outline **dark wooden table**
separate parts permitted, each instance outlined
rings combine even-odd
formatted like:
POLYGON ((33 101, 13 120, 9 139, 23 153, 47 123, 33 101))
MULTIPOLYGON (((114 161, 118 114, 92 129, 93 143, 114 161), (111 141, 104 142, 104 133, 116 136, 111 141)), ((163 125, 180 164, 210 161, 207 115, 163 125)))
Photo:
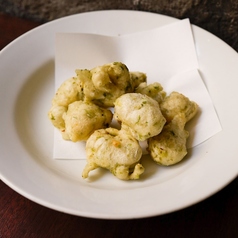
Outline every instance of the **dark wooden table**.
MULTIPOLYGON (((166 238, 175 237, 203 237, 201 238, 211 237, 234 238, 238 237, 238 177, 233 182, 216 194, 202 202, 185 209, 169 214, 150 218, 131 220, 103 220, 86 218, 70 215, 55 211, 37 204, 20 195, 7 186, 0 179, 0 238, 49 237, 104 237, 102 238, 111 237, 168 237, 166 238)), ((0 50, 17 37, 27 31, 39 25, 38 23, 5 15, 0 13, 0 50)))

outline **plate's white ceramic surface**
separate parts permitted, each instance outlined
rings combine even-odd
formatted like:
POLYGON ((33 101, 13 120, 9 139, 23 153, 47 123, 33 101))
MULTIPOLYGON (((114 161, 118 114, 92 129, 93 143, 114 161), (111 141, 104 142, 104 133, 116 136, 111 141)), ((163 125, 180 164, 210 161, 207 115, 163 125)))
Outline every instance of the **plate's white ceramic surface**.
POLYGON ((89 217, 114 219, 146 217, 168 213, 188 206, 198 202, 213 194, 225 186, 238 175, 238 150, 237 143, 238 125, 237 94, 238 80, 238 56, 236 52, 215 36, 195 26, 192 26, 200 67, 200 71, 213 101, 223 128, 221 132, 204 143, 190 150, 186 160, 175 166, 168 168, 156 166, 151 162, 145 161, 147 169, 142 180, 125 182, 115 178, 109 173, 98 169, 92 175, 91 181, 84 181, 81 177, 81 173, 86 161, 65 161, 52 159, 53 139, 53 128, 47 118, 47 113, 54 90, 54 38, 56 32, 82 32, 115 35, 129 33, 153 28, 176 21, 176 19, 156 14, 130 11, 101 11, 75 15, 54 21, 39 27, 25 34, 14 41, 0 52, 0 109, 1 113, 0 134, 0 171, 1 179, 12 188, 24 196, 42 205, 67 213, 89 217))

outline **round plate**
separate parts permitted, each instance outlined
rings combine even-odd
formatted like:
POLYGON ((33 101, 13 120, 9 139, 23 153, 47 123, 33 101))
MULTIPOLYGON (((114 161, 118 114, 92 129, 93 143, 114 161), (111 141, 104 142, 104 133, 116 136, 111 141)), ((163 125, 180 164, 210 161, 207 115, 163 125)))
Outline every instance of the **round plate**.
POLYGON ((82 160, 66 161, 52 159, 53 141, 53 128, 47 117, 48 112, 54 92, 54 41, 56 32, 78 32, 114 35, 130 33, 150 29, 177 21, 173 18, 156 14, 132 11, 117 11, 111 10, 85 13, 71 16, 56 20, 36 28, 23 35, 4 48, 0 53, 0 107, 1 113, 0 136, 0 171, 1 179, 13 189, 28 198, 40 204, 56 210, 71 214, 88 217, 113 219, 138 218, 164 214, 184 208, 205 199, 221 189, 234 179, 238 173, 238 148, 236 144, 238 114, 237 107, 238 95, 236 91, 238 84, 238 57, 236 52, 222 41, 213 35, 195 26, 192 26, 201 74, 210 94, 222 126, 223 130, 205 142, 189 151, 187 158, 183 162, 168 168, 156 166, 149 160, 143 161, 147 170, 140 181, 120 181, 108 172, 100 169, 93 171, 90 181, 86 181, 81 178, 82 170, 86 162, 82 160))

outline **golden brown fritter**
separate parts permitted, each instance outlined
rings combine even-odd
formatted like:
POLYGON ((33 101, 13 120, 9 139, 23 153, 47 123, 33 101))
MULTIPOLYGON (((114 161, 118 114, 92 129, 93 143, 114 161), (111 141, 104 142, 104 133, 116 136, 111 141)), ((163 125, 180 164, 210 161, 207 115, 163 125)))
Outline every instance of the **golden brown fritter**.
POLYGON ((166 165, 166 166, 175 164, 179 162, 184 158, 187 153, 186 143, 189 133, 184 128, 186 122, 186 118, 184 114, 180 113, 174 117, 172 121, 163 128, 162 132, 158 135, 149 139, 148 142, 148 149, 149 153, 154 161, 162 165, 166 165))
POLYGON ((148 83, 141 83, 135 90, 136 93, 140 93, 148 96, 154 99, 155 100, 159 103, 161 103, 164 99, 166 95, 166 93, 167 92, 163 91, 163 88, 160 83, 156 82, 148 85, 146 84, 148 83))
POLYGON ((63 118, 64 113, 66 113, 68 109, 68 105, 76 101, 81 100, 84 98, 82 85, 80 81, 77 77, 73 77, 64 81, 60 86, 56 92, 52 100, 52 105, 49 111, 48 112, 48 117, 53 125, 55 127, 60 130, 61 134, 64 139, 68 139, 68 137, 65 133, 65 122, 63 118))
POLYGON ((188 98, 182 94, 177 92, 173 92, 163 100, 160 104, 161 111, 164 116, 168 122, 172 121, 175 116, 180 113, 184 113, 186 119, 186 123, 187 122, 192 118, 194 117, 198 110, 198 105, 194 102, 189 100, 189 98, 188 98))
POLYGON ((160 133, 166 121, 162 114, 160 110, 159 104, 155 100, 151 98, 146 95, 143 95, 139 93, 129 93, 121 96, 115 102, 115 107, 114 118, 125 126, 127 126, 129 131, 136 139, 140 141, 144 141, 147 139, 160 133))
POLYGON ((133 91, 142 83, 146 83, 147 81, 147 77, 145 73, 137 71, 133 71, 135 72, 128 72, 130 73, 130 77, 133 90, 133 91))
POLYGON ((112 128, 103 129, 97 130, 91 135, 87 141, 86 145, 87 163, 83 171, 82 177, 87 178, 90 171, 100 167, 107 169, 118 178, 124 180, 139 179, 140 175, 144 172, 144 168, 139 162, 141 158, 142 154, 142 150, 137 140, 125 131, 112 128))
POLYGON ((85 100, 92 102, 100 106, 105 107, 112 107, 116 99, 120 96, 126 93, 133 91, 129 70, 125 64, 118 62, 113 62, 105 65, 96 67, 90 70, 76 70, 77 78, 82 82, 85 100))
POLYGON ((87 140, 88 138, 95 130, 108 127, 108 126, 111 122, 112 118, 112 114, 110 110, 103 108, 101 108, 93 103, 81 101, 75 101, 68 106, 68 110, 67 111, 63 116, 63 118, 65 122, 65 132, 68 136, 68 138, 74 142, 78 141, 87 140))

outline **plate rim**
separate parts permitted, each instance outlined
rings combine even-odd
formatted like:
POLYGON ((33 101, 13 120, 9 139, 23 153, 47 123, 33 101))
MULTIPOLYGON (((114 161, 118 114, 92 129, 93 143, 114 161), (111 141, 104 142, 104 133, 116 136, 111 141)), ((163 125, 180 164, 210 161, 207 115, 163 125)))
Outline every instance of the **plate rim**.
MULTIPOLYGON (((109 11, 112 12, 135 12, 140 13, 153 14, 157 16, 166 17, 170 18, 176 21, 178 19, 168 16, 161 15, 161 14, 145 12, 141 12, 128 10, 100 10, 102 11, 97 11, 81 13, 68 16, 58 19, 39 26, 25 33, 17 38, 9 44, 2 49, 0 53, 0 58, 3 53, 1 52, 6 52, 8 48, 9 48, 13 45, 21 38, 25 37, 29 34, 37 30, 46 26, 47 25, 53 24, 56 22, 63 21, 67 18, 76 17, 83 14, 86 15, 90 15, 96 13, 100 13, 102 14, 109 11)), ((43 201, 39 200, 33 196, 25 191, 23 191, 19 188, 13 183, 3 176, 1 171, 0 169, 0 174, 1 180, 14 190, 25 197, 26 197, 35 202, 44 206, 63 212, 66 210, 56 206, 53 206, 46 201, 43 201)), ((127 215, 123 215, 122 217, 114 215, 115 216, 102 215, 101 217, 99 214, 90 216, 90 214, 81 214, 77 212, 72 211, 70 212, 66 212, 68 213, 81 216, 97 218, 121 219, 130 218, 136 218, 133 216, 127 215)), ((211 193, 207 194, 207 196, 202 198, 201 199, 189 204, 174 210, 168 212, 170 213, 171 212, 179 210, 192 205, 199 202, 216 193, 223 188, 237 177, 237 173, 236 176, 234 173, 234 176, 230 178, 231 179, 222 185, 224 186, 222 186, 211 193)), ((219 40, 231 49, 234 50, 228 45, 216 36, 211 33, 206 31, 199 27, 193 25, 195 28, 206 32, 210 34, 214 37, 219 40)), ((169 213, 165 211, 165 213, 157 214, 146 214, 138 216, 137 218, 147 217, 169 213)))

